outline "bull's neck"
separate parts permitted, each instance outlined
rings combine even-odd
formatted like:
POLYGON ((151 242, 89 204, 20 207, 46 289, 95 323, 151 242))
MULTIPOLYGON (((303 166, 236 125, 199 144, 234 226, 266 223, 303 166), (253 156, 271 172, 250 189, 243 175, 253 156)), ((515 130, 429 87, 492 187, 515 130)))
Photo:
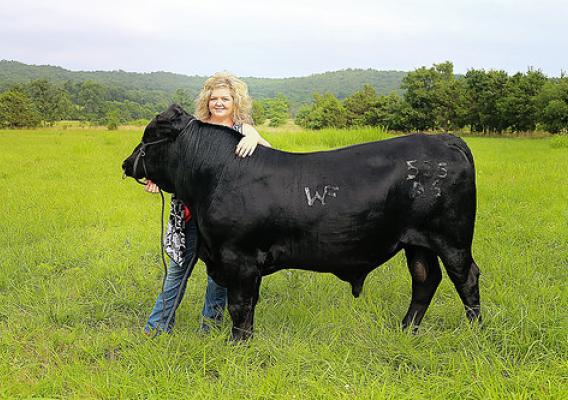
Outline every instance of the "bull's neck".
POLYGON ((182 200, 190 205, 209 204, 210 197, 214 192, 223 176, 223 171, 227 168, 231 168, 236 161, 234 152, 238 139, 224 128, 212 125, 197 125, 187 132, 187 137, 180 142, 180 162, 178 167, 176 183, 176 195, 182 200))

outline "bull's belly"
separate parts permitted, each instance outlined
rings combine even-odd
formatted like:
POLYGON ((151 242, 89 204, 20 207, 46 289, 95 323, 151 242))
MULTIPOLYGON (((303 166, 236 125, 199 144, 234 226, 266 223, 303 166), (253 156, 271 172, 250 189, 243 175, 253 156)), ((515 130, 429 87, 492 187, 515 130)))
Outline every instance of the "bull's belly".
POLYGON ((400 242, 394 238, 392 240, 386 241, 373 240, 369 239, 363 240, 354 240, 340 243, 336 242, 298 243, 276 244, 263 254, 259 258, 267 261, 259 265, 261 272, 266 275, 282 269, 298 269, 325 272, 338 273, 360 269, 369 270, 378 266, 390 258, 400 250, 400 242))

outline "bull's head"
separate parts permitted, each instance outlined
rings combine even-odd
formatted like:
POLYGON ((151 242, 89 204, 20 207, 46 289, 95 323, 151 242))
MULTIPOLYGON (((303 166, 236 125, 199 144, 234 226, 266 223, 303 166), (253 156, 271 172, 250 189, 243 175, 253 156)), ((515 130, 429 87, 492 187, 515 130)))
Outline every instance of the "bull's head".
POLYGON ((173 104, 166 111, 159 114, 146 126, 141 143, 136 147, 131 155, 123 162, 122 167, 125 175, 137 179, 146 178, 152 180, 162 189, 168 192, 175 192, 174 176, 176 172, 178 159, 178 147, 173 144, 180 134, 194 117, 185 112, 179 105, 173 104))

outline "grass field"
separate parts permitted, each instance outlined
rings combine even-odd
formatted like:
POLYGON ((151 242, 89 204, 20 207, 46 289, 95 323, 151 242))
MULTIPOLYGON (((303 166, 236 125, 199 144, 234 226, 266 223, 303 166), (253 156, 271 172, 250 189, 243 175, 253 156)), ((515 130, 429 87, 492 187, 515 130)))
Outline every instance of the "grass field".
MULTIPOLYGON (((410 278, 401 254, 370 274, 360 299, 352 298, 348 284, 330 275, 291 270, 279 272, 264 279, 256 315, 256 337, 246 345, 228 345, 229 317, 221 330, 206 336, 196 333, 205 287, 204 265, 197 266, 178 314, 175 333, 151 339, 142 334, 142 328, 159 290, 162 276, 159 252, 160 197, 146 193, 131 180, 121 180, 121 163, 141 138, 141 129, 113 131, 72 127, 0 132, 0 398, 151 398, 244 399, 568 399, 568 148, 545 139, 466 138, 476 158, 479 196, 474 255, 482 271, 481 291, 485 328, 469 327, 459 298, 445 274, 417 336, 402 332, 398 327, 410 300, 410 278)), ((386 138, 387 134, 369 129, 354 131, 265 133, 276 149, 309 151, 386 138)))

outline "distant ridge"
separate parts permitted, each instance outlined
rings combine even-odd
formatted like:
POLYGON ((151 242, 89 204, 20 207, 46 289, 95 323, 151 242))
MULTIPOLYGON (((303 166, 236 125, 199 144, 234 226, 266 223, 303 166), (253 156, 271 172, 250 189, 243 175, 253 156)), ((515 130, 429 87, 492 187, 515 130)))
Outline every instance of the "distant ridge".
MULTIPOLYGON (((44 65, 30 65, 16 61, 0 60, 0 90, 6 90, 9 86, 19 83, 25 83, 37 79, 46 79, 54 83, 62 83, 68 81, 80 82, 90 80, 109 86, 118 86, 125 89, 160 91, 170 94, 181 87, 193 95, 197 93, 206 77, 202 76, 191 76, 168 72, 159 72, 143 73, 119 71, 70 71, 58 66, 44 65)), ((339 98, 344 98, 368 84, 374 87, 378 94, 387 94, 393 91, 399 92, 402 79, 408 73, 401 71, 380 71, 372 69, 346 69, 337 71, 321 73, 303 77, 281 78, 270 78, 242 77, 248 84, 252 96, 257 99, 275 97, 278 93, 282 93, 294 103, 306 103, 311 102, 313 92, 319 93, 330 92, 339 98)))

